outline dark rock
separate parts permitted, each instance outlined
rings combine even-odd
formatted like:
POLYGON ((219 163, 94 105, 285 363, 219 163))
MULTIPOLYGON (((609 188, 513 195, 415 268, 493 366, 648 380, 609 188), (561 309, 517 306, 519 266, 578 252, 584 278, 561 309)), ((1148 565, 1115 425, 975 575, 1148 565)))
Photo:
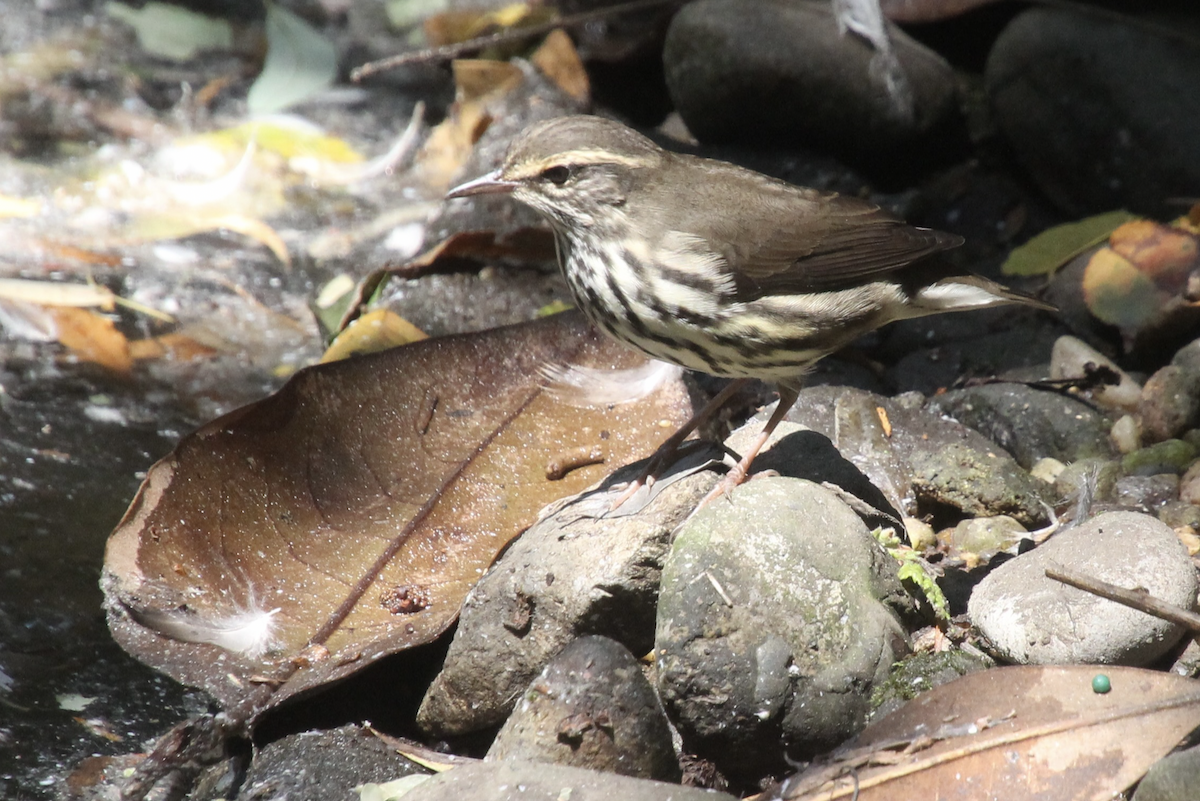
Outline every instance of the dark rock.
POLYGON ((983 451, 966 444, 953 442, 913 452, 909 460, 913 470, 913 487, 919 499, 931 504, 951 507, 966 516, 977 517, 1009 515, 1028 528, 1042 525, 1047 519, 1046 501, 1050 500, 1047 486, 1033 478, 1019 467, 1009 455, 997 447, 983 451))
MULTIPOLYGON (((788 418, 832 439, 833 446, 865 474, 904 515, 922 517, 928 514, 942 515, 948 507, 959 511, 961 516, 991 516, 1007 513, 1029 528, 1041 525, 1047 517, 1040 500, 1050 498, 1045 487, 1022 470, 1008 454, 978 432, 923 406, 917 394, 888 398, 855 389, 840 387, 814 387, 802 391, 788 418)), ((827 480, 811 472, 791 474, 819 481, 827 480)), ((756 461, 756 467, 765 468, 770 463, 756 461)))
POLYGON ((1132 801, 1191 801, 1196 798, 1197 787, 1200 787, 1200 747, 1196 746, 1168 755, 1153 765, 1139 784, 1132 797, 1132 801))
POLYGON ((402 756, 363 726, 349 725, 334 730, 306 732, 287 736, 264 746, 255 757, 238 796, 239 800, 293 798, 348 798, 354 796, 353 787, 368 782, 386 782, 410 775, 429 773, 426 769, 402 756))
POLYGON ((1093 518, 1077 527, 1062 531, 1038 547, 995 568, 975 589, 967 607, 972 621, 1006 660, 1020 664, 1100 664, 1147 665, 1171 649, 1186 632, 1183 627, 1046 578, 1045 568, 1061 564, 1088 576, 1122 586, 1143 588, 1153 597, 1189 610, 1196 605, 1197 579, 1191 560, 1174 531, 1155 518, 1135 512, 1109 512, 1093 518))
MULTIPOLYGON (((671 533, 717 480, 714 472, 701 472, 670 485, 641 513, 626 517, 598 519, 611 503, 611 495, 585 496, 561 504, 516 540, 469 594, 442 670, 430 687, 418 713, 418 722, 426 731, 441 736, 464 733, 502 724, 523 692, 554 655, 580 634, 593 633, 612 637, 640 654, 653 647, 655 612, 661 566, 669 547, 671 533)), ((635 478, 642 465, 633 465, 613 481, 635 478)))
POLYGON ((894 666, 887 680, 876 688, 872 698, 873 709, 870 720, 878 720, 898 709, 921 693, 950 682, 970 673, 991 667, 993 663, 984 657, 973 655, 961 650, 951 650, 942 652, 925 652, 913 654, 905 658, 894 666))
POLYGON ((1158 370, 1144 383, 1140 407, 1143 433, 1146 441, 1155 442, 1175 437, 1200 423, 1200 367, 1193 366, 1185 362, 1186 366, 1173 363, 1158 370))
POLYGON ((1158 518, 1173 529, 1189 527, 1195 530, 1200 530, 1200 508, 1190 503, 1177 500, 1170 500, 1158 508, 1157 513, 1158 518))
POLYGON ((985 73, 986 87, 998 122, 1043 192, 1075 216, 1123 207, 1148 213, 1170 213, 1164 205, 1167 198, 1189 195, 1200 182, 1200 95, 1195 90, 1195 76, 1200 73, 1200 48, 1180 25, 1160 24, 1158 28, 1073 10, 1037 7, 1020 14, 1006 27, 990 52, 985 73))
POLYGON ((1040 458, 1051 457, 1067 463, 1089 457, 1109 457, 1115 455, 1109 436, 1111 423, 1108 418, 1082 403, 1058 393, 1039 390, 1020 384, 988 384, 964 389, 951 390, 930 400, 931 407, 978 431, 1009 452, 1023 468, 1030 469, 1040 458))
POLYGON ((1178 499, 1180 482, 1178 476, 1173 474, 1160 474, 1148 476, 1125 476, 1117 480, 1114 490, 1115 501, 1121 505, 1152 514, 1165 504, 1178 499))
POLYGON ((527 761, 483 762, 462 766, 436 775, 406 793, 403 801, 565 801, 612 801, 617 798, 623 801, 736 801, 734 796, 715 791, 623 776, 571 767, 527 761))
POLYGON ((1176 439, 1169 439, 1127 454, 1120 462, 1124 474, 1135 476, 1151 476, 1164 473, 1184 474, 1197 457, 1197 448, 1187 441, 1176 439))
POLYGON ((727 774, 781 766, 785 750, 808 755, 839 742, 862 727, 872 686, 885 678, 892 663, 907 651, 905 632, 881 598, 900 593, 894 565, 871 536, 865 524, 834 493, 808 481, 763 476, 733 490, 729 499, 705 506, 680 529, 664 571, 655 646, 660 694, 689 751, 711 760, 727 774))
POLYGON ((552 660, 529 687, 488 751, 488 760, 527 759, 665 781, 679 781, 681 773, 672 745, 670 727, 654 692, 633 655, 619 643, 600 636, 585 636, 574 641, 552 660))
POLYGON ((871 67, 875 51, 861 38, 853 34, 841 35, 828 3, 787 0, 700 0, 684 6, 674 18, 668 31, 663 57, 668 86, 674 103, 690 130, 701 142, 737 142, 752 145, 805 146, 834 154, 852 164, 890 175, 907 172, 916 160, 945 157, 955 142, 965 143, 965 137, 953 138, 958 121, 955 76, 946 61, 896 28, 890 27, 894 48, 911 88, 914 102, 911 118, 896 111, 882 81, 871 67))

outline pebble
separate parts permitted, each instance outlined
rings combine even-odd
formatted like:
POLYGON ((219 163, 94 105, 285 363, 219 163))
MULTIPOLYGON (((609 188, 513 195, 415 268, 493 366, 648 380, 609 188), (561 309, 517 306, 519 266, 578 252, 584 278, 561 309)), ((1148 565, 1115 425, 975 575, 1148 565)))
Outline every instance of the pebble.
POLYGON ((1122 458, 1121 465, 1123 472, 1128 475, 1139 476, 1148 476, 1163 473, 1173 473, 1177 475, 1184 473, 1197 458, 1197 448, 1186 441, 1178 439, 1169 439, 1140 449, 1129 454, 1122 458))
MULTIPOLYGON (((670 484, 638 515, 601 519, 596 516, 609 507, 608 496, 598 497, 599 506, 585 506, 585 499, 564 502, 515 541, 468 595, 442 669, 428 690, 417 714, 418 724, 429 734, 446 737, 502 724, 526 688, 556 654, 581 633, 601 634, 617 640, 636 653, 647 653, 653 645, 660 568, 667 554, 672 533, 717 480, 717 474, 706 470, 670 484)), ((642 465, 638 463, 614 478, 614 482, 635 478, 642 465)))
POLYGON ((529 687, 498 734, 485 759, 526 759, 665 781, 679 781, 681 774, 672 744, 669 725, 654 691, 635 658, 625 647, 610 639, 593 635, 577 638, 555 657, 529 687))
POLYGON ((1200 505, 1200 461, 1190 466, 1181 478, 1180 483, 1179 494, 1180 500, 1184 501, 1188 503, 1200 505))
POLYGON ((997 567, 974 589, 967 608, 971 619, 1005 660, 1019 664, 1117 664, 1147 666, 1172 648, 1186 632, 1182 627, 1046 578, 1045 568, 1058 565, 1119 586, 1144 588, 1151 596, 1191 611, 1196 605, 1197 573, 1174 531, 1154 517, 1134 512, 1107 512, 1059 533, 1038 547, 997 567))
POLYGON ((1147 476, 1134 475, 1121 477, 1117 480, 1114 489, 1114 498, 1118 504, 1154 514, 1164 505, 1178 498, 1179 486, 1179 476, 1172 474, 1158 474, 1147 476))
POLYGON ((1200 370, 1172 363, 1156 371, 1144 384, 1139 412, 1145 440, 1152 443, 1176 437, 1200 423, 1200 370))
POLYGON ((1072 379, 1086 376, 1088 363, 1110 369, 1119 376, 1119 383, 1115 386, 1107 385, 1091 391, 1091 395, 1097 403, 1106 408, 1128 412, 1136 410, 1140 404, 1142 387, 1112 360, 1077 337, 1065 335, 1056 340, 1051 352, 1050 377, 1054 380, 1072 379))
POLYGON ((1198 787, 1200 787, 1200 746, 1195 746, 1168 755, 1154 764, 1142 779, 1132 797, 1132 801, 1195 801, 1198 787))
POLYGON ((1079 401, 1055 392, 1048 392, 1017 383, 997 383, 948 391, 929 400, 930 407, 978 431, 1009 452, 1022 467, 1029 468, 1041 458, 1052 457, 1067 463, 1089 457, 1114 455, 1109 435, 1111 424, 1107 417, 1079 401))
POLYGON ((1110 437, 1118 452, 1122 454, 1129 454, 1141 447, 1141 426, 1138 420, 1133 415, 1124 414, 1114 422, 1110 431, 1110 437))
POLYGON ((862 520, 831 491, 806 480, 762 476, 734 490, 729 501, 709 504, 681 527, 664 569, 655 648, 660 696, 683 739, 685 749, 711 761, 726 775, 742 775, 766 768, 782 769, 785 750, 794 756, 817 753, 855 733, 865 722, 873 686, 887 676, 892 664, 908 651, 905 630, 884 600, 903 597, 893 561, 881 549, 862 520))

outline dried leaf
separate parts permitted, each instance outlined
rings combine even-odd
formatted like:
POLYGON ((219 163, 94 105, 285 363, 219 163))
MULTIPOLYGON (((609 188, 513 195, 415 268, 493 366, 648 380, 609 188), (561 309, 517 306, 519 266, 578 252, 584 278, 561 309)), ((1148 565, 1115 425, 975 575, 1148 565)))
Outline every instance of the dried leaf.
POLYGON ((432 640, 454 620, 464 596, 502 547, 534 520, 539 509, 557 498, 576 493, 617 467, 647 454, 691 411, 684 386, 676 381, 641 401, 586 409, 562 404, 542 388, 539 371, 551 362, 626 369, 642 358, 590 332, 579 315, 569 314, 478 334, 427 340, 389 351, 303 370, 275 395, 216 420, 183 440, 173 453, 152 468, 137 497, 107 545, 104 582, 111 629, 118 642, 137 657, 187 684, 203 687, 229 708, 243 703, 258 708, 355 672, 387 654, 432 640), (556 482, 546 479, 546 466, 561 453, 585 446, 601 448, 604 464, 581 467, 556 482))
POLYGON ((233 30, 229 21, 205 15, 170 4, 152 1, 137 9, 120 2, 108 2, 104 8, 107 14, 133 27, 143 50, 152 55, 177 61, 187 61, 207 50, 230 50, 233 46, 233 30))
POLYGON ((577 100, 586 103, 590 97, 590 83, 582 61, 569 36, 562 29, 556 29, 549 34, 543 43, 534 53, 531 58, 532 63, 566 93, 577 100))
POLYGON ((1160 297, 1153 281, 1128 260, 1109 248, 1103 248, 1092 255, 1087 265, 1083 276, 1082 287, 1085 303, 1093 315, 1102 321, 1128 331, 1135 331, 1145 326, 1156 317, 1165 299, 1160 297))
POLYGON ((77 307, 97 307, 109 311, 113 310, 116 300, 115 294, 106 287, 94 284, 69 284, 61 282, 0 278, 0 297, 7 300, 22 301, 46 305, 77 307))
POLYGON ((1110 799, 1126 789, 1200 723, 1200 689, 1194 680, 1163 672, 1108 666, 1029 667, 1000 668, 973 673, 920 695, 893 714, 868 727, 856 741, 857 748, 836 765, 815 770, 790 780, 782 797, 790 801, 829 801, 854 797, 866 801, 918 798, 1084 801, 1110 799), (1101 672, 1111 679, 1111 692, 1094 692, 1092 681, 1101 672))
POLYGON ((1137 267, 1139 271, 1151 278, 1162 289, 1169 292, 1180 292, 1186 284, 1188 275, 1197 265, 1199 248, 1197 236, 1178 228, 1164 225, 1148 220, 1138 220, 1121 226, 1113 232, 1109 240, 1109 247, 1137 267))
POLYGON ((1137 219, 1136 215, 1123 211, 1113 211, 1087 218, 1076 222, 1060 225, 1038 234, 1023 245, 1014 249, 1002 267, 1003 274, 1013 276, 1050 274, 1079 254, 1100 243, 1124 223, 1137 219))
POLYGON ((332 86, 337 77, 337 51, 333 44, 300 17, 276 3, 266 2, 266 34, 268 49, 262 70, 247 94, 247 105, 252 114, 267 114, 277 112, 306 99, 332 86))
POLYGON ((117 373, 127 374, 133 369, 128 341, 110 319, 87 309, 62 306, 47 307, 47 313, 53 317, 57 340, 81 360, 98 364, 117 373))
POLYGON ((393 312, 382 308, 368 313, 350 323, 336 338, 322 357, 321 363, 327 363, 351 357, 372 353, 426 339, 427 335, 411 323, 393 312))
POLYGON ((129 342, 129 354, 135 361, 167 358, 181 362, 197 361, 217 355, 220 351, 181 332, 179 332, 129 342))

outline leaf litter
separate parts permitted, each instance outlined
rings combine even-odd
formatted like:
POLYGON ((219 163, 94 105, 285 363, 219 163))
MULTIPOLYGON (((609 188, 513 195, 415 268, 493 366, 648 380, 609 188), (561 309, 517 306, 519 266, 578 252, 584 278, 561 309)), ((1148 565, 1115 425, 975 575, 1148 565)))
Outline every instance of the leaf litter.
POLYGON ((464 596, 503 546, 535 520, 541 507, 595 483, 617 467, 647 455, 691 413, 691 401, 678 378, 639 400, 582 407, 547 393, 540 369, 551 363, 598 369, 631 369, 644 360, 589 331, 579 315, 572 313, 484 333, 427 340, 377 354, 305 369, 274 396, 220 418, 191 435, 154 467, 107 547, 104 581, 111 628, 118 642, 144 662, 215 696, 227 709, 270 706, 305 690, 348 676, 385 655, 434 639, 454 620, 464 596), (600 453, 551 478, 547 467, 582 448, 600 453))

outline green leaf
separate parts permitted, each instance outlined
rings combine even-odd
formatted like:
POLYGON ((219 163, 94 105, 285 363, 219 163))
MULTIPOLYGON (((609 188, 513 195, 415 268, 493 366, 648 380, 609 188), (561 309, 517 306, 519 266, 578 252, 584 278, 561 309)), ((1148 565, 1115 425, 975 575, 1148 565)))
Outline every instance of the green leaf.
POLYGON ((1138 216, 1123 210, 1118 210, 1097 215, 1075 222, 1054 227, 1037 235, 1023 245, 1013 250, 1002 267, 1002 273, 1007 276, 1049 275, 1076 256, 1106 239, 1117 228, 1127 222, 1138 219, 1138 216))
POLYGON ((302 19, 291 12, 272 3, 267 3, 266 32, 268 50, 262 71, 249 90, 247 101, 249 109, 253 114, 265 114, 279 111, 308 98, 331 86, 337 77, 337 54, 334 45, 302 19))
POLYGON ((148 2, 140 10, 118 2, 108 2, 105 7, 106 14, 133 27, 141 47, 151 55, 177 61, 187 61, 203 50, 231 50, 233 37, 231 25, 227 20, 217 19, 176 6, 158 2, 148 2))

